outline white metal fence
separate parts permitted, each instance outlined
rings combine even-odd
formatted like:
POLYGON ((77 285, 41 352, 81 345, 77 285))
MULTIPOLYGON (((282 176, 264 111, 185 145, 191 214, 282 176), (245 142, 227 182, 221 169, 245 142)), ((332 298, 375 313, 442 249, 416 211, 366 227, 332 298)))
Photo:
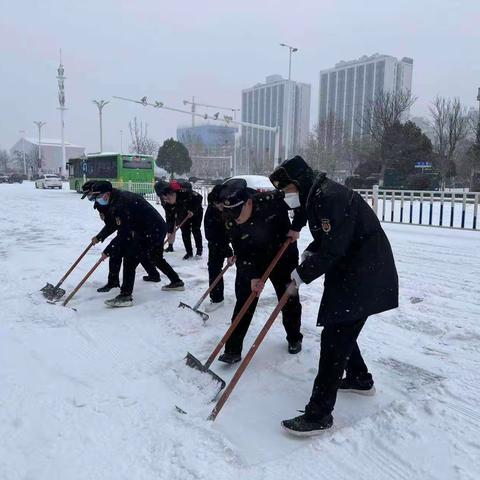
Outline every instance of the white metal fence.
MULTIPOLYGON (((422 191, 387 190, 379 190, 377 186, 372 189, 360 189, 356 190, 372 207, 381 221, 395 223, 475 230, 479 230, 477 222, 480 199, 480 193, 466 192, 422 191)), ((149 201, 158 201, 155 193, 153 183, 123 182, 114 182, 113 187, 141 194, 149 201)), ((203 205, 207 206, 207 197, 213 186, 202 185, 204 186, 194 186, 194 190, 203 195, 203 205)))

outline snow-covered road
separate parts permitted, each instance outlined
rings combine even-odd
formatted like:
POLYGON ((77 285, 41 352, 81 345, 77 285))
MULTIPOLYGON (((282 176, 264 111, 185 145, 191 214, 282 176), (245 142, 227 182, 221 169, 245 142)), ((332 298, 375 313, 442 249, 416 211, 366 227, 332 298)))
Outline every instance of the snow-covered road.
MULTIPOLYGON (((73 192, 35 190, 30 182, 0 186, 0 480, 84 480, 223 479, 241 478, 256 480, 291 479, 422 479, 478 479, 480 465, 480 233, 386 223, 385 228, 393 246, 401 283, 401 308, 370 318, 359 340, 376 382, 377 396, 367 398, 341 393, 334 413, 336 428, 315 439, 301 440, 289 437, 280 429, 280 420, 294 416, 307 402, 317 367, 320 329, 314 326, 322 288, 320 280, 302 290, 304 350, 297 356, 287 355, 282 325, 276 323, 215 423, 205 420, 213 405, 209 401, 215 386, 184 365, 183 358, 188 350, 204 361, 229 323, 233 302, 233 271, 227 274, 227 299, 225 308, 213 313, 205 328, 194 313, 176 308, 180 300, 193 304, 206 287, 206 260, 183 262, 181 242, 176 243, 177 251, 168 257, 188 286, 186 292, 160 292, 160 285, 141 282, 142 268, 138 268, 134 309, 108 310, 102 301, 113 295, 96 293, 96 289, 105 282, 107 265, 103 265, 70 304, 79 311, 47 304, 38 290, 47 282, 55 283, 102 225, 91 204, 73 192), (190 411, 186 417, 175 412, 175 403, 190 411)), ((245 345, 249 345, 276 302, 273 290, 268 286, 261 299, 245 345)), ((102 250, 100 245, 91 250, 79 268, 65 283, 68 292, 96 261, 102 250)), ((233 370, 215 362, 213 369, 227 380, 233 370)), ((306 230, 300 241, 304 247, 309 240, 306 230)))

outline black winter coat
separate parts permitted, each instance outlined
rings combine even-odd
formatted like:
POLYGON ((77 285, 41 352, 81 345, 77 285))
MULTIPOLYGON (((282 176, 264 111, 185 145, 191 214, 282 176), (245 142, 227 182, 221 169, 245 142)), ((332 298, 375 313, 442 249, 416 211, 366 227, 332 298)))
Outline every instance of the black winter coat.
POLYGON ((109 204, 111 213, 117 226, 117 235, 106 248, 104 252, 108 255, 115 253, 124 255, 138 247, 147 248, 153 245, 161 245, 166 235, 166 225, 164 220, 158 211, 142 196, 131 192, 113 189, 109 204))
POLYGON ((209 205, 206 210, 204 218, 204 226, 205 236, 208 242, 209 250, 214 249, 214 253, 220 257, 226 258, 232 256, 233 252, 230 246, 224 219, 223 220, 222 212, 213 205, 209 205))
MULTIPOLYGON (((288 208, 283 199, 274 193, 261 193, 253 196, 253 207, 251 219, 240 225, 233 221, 226 222, 227 233, 237 258, 236 265, 238 270, 242 270, 250 278, 260 278, 287 238, 287 233, 291 229, 291 225, 288 213, 288 208)), ((297 243, 292 243, 284 254, 284 258, 294 256, 298 262, 298 252, 297 243)))
POLYGON ((96 236, 99 241, 102 242, 117 230, 117 227, 114 216, 112 215, 110 205, 101 205, 94 201, 94 207, 99 213, 102 220, 104 221, 105 225, 101 230, 96 236))
POLYGON ((176 203, 173 205, 168 205, 164 206, 166 212, 167 222, 167 229, 168 233, 173 233, 176 224, 180 224, 184 220, 190 210, 194 216, 203 216, 203 209, 202 205, 203 199, 202 195, 194 191, 185 189, 176 192, 176 203))
POLYGON ((325 177, 325 174, 319 174, 308 195, 306 209, 310 230, 314 239, 307 249, 312 255, 306 258, 297 269, 302 280, 308 284, 325 273, 324 290, 318 316, 318 325, 346 323, 398 307, 398 277, 390 244, 375 213, 359 194, 325 177))

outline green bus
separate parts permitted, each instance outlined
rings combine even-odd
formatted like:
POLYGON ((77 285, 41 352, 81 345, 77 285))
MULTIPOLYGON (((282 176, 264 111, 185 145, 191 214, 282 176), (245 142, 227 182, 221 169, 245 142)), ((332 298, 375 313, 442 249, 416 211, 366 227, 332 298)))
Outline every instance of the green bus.
POLYGON ((152 183, 154 180, 154 172, 155 164, 153 156, 140 154, 100 153, 96 154, 89 154, 85 157, 81 158, 73 158, 68 161, 69 179, 70 189, 80 192, 83 184, 86 180, 107 180, 111 182, 127 183, 131 181, 137 183, 152 183))

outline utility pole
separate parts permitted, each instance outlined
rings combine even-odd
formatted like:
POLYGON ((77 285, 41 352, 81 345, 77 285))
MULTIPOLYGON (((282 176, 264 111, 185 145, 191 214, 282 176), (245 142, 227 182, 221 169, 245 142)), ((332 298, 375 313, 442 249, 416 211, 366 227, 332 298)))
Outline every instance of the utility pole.
POLYGON ((124 130, 120 129, 120 153, 123 154, 123 131, 124 130))
POLYGON ((476 130, 475 143, 473 149, 474 154, 473 159, 471 179, 470 191, 480 191, 480 86, 477 92, 477 100, 479 103, 479 108, 477 122, 476 130))
POLYGON ((289 49, 289 62, 288 79, 290 82, 291 78, 291 65, 292 53, 294 53, 298 51, 298 48, 294 47, 284 43, 280 43, 280 46, 285 47, 289 49))
POLYGON ((292 135, 291 122, 292 113, 294 100, 295 99, 294 90, 292 93, 292 88, 294 88, 291 83, 291 68, 292 54, 298 51, 298 48, 292 46, 284 43, 280 43, 280 46, 284 47, 289 49, 289 59, 288 80, 288 84, 286 89, 287 95, 287 120, 285 128, 285 155, 287 159, 290 153, 290 139, 292 135))
POLYGON ((38 164, 37 169, 40 174, 42 171, 42 163, 41 144, 41 131, 42 127, 46 124, 46 122, 40 121, 34 121, 38 128, 38 164))
POLYGON ((24 175, 27 176, 26 162, 25 147, 25 130, 20 130, 20 134, 22 135, 22 151, 23 161, 24 171, 24 175))
POLYGON ((195 128, 195 124, 196 108, 195 98, 196 97, 192 96, 192 101, 184 100, 183 103, 185 105, 190 104, 191 106, 192 125, 192 129, 195 128))
POLYGON ((97 106, 99 114, 99 119, 100 139, 100 153, 104 152, 103 151, 103 134, 102 115, 102 111, 105 106, 109 103, 111 103, 109 101, 101 100, 93 100, 93 103, 97 106))
POLYGON ((64 68, 62 62, 62 52, 60 48, 60 63, 57 71, 58 91, 59 105, 61 124, 61 137, 62 159, 62 165, 59 173, 66 172, 66 154, 64 134, 64 111, 66 110, 65 103, 65 95, 64 82, 66 78, 64 75, 64 68))

